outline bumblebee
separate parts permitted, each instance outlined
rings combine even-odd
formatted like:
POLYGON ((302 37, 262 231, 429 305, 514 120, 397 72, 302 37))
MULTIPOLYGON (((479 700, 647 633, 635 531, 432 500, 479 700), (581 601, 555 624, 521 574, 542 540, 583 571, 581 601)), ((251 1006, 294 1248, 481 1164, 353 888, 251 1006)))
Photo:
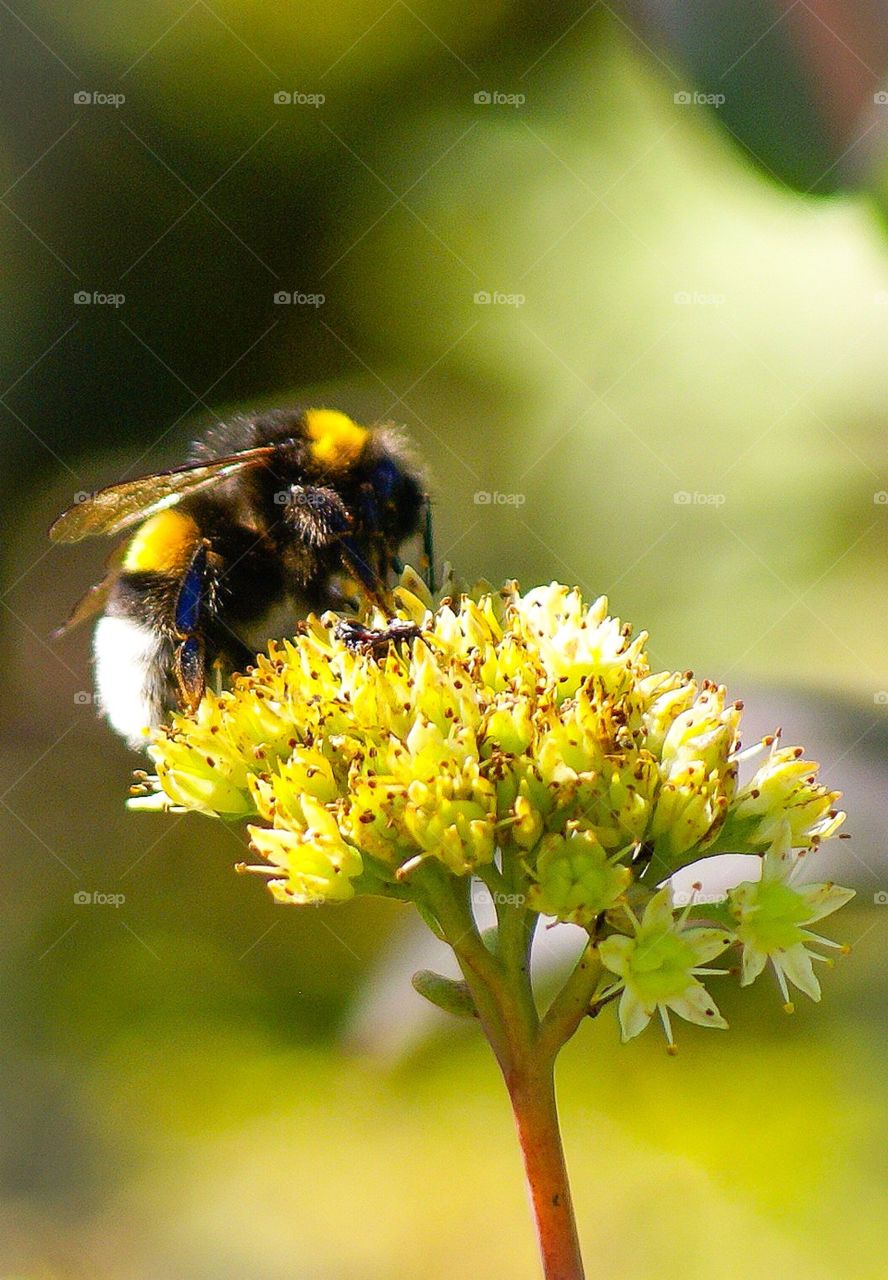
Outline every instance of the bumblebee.
POLYGON ((346 584, 355 584, 359 596, 384 608, 391 573, 399 570, 398 548, 409 538, 421 535, 430 587, 433 559, 430 506, 421 471, 400 432, 388 425, 360 426, 340 411, 283 409, 237 418, 208 430, 184 466, 106 487, 66 510, 49 529, 53 542, 74 542, 88 536, 136 530, 112 557, 107 575, 78 602, 61 632, 98 612, 93 652, 98 703, 114 729, 136 749, 171 709, 195 710, 203 695, 210 666, 227 673, 242 669, 277 630, 293 630, 294 621, 311 610, 355 608, 346 584))

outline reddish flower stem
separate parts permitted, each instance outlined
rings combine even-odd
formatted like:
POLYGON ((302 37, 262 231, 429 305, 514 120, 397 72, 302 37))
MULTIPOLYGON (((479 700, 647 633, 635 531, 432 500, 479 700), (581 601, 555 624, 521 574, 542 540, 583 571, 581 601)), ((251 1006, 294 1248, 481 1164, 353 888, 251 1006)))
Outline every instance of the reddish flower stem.
POLYGON ((523 1157, 529 1196, 539 1243, 544 1280, 585 1280, 559 1125, 554 1084, 554 1063, 561 1046, 573 1035, 586 1012, 598 978, 599 962, 590 945, 541 1021, 534 1002, 529 969, 530 939, 521 905, 512 908, 517 919, 500 914, 497 955, 492 953, 480 938, 464 892, 459 895, 438 868, 424 870, 424 887, 443 934, 454 950, 483 1029, 498 1062, 509 1093, 523 1157))
POLYGON ((584 1280, 584 1270, 580 1252, 573 1206, 559 1127, 552 1068, 551 1063, 545 1072, 528 1077, 516 1071, 506 1078, 524 1161, 529 1196, 536 1227, 545 1280, 584 1280))

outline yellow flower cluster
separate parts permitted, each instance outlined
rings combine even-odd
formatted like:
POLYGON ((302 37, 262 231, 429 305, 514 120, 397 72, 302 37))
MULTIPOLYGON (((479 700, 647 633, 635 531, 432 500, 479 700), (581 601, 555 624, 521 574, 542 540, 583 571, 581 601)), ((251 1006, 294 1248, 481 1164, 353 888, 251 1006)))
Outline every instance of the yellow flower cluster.
MULTIPOLYGON (((176 716, 149 747, 157 775, 143 783, 140 807, 181 807, 232 818, 253 817, 250 835, 276 898, 293 903, 344 900, 359 892, 409 893, 410 874, 425 860, 435 859, 461 877, 508 862, 521 872, 531 909, 586 926, 621 903, 639 871, 649 867, 654 883, 705 853, 728 847, 763 853, 788 821, 795 847, 805 848, 836 830, 835 795, 816 783, 813 765, 775 747, 749 785, 737 790, 739 705, 727 701, 724 688, 677 673, 650 673, 644 633, 636 638, 608 613, 604 598, 587 607, 578 592, 556 584, 521 594, 513 583, 502 591, 432 606, 402 586, 394 594, 402 631, 371 645, 347 636, 334 615, 309 619, 298 637, 273 645, 228 692, 206 696, 194 716, 176 716)), ((370 621, 383 630, 391 621, 379 616, 370 621)))

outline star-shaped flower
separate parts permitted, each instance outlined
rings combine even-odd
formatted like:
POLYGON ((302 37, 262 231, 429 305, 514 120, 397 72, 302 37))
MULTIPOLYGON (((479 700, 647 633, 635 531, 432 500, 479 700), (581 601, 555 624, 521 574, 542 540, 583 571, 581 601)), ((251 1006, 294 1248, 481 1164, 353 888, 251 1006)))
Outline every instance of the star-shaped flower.
POLYGON ((786 822, 763 861, 761 880, 743 882, 728 893, 728 906, 736 924, 737 935, 743 945, 741 985, 749 985, 760 975, 768 962, 773 966, 787 1012, 793 1011, 787 980, 815 1001, 820 1001, 820 985, 813 969, 812 960, 826 961, 826 957, 811 949, 812 945, 845 950, 841 945, 806 928, 845 905, 854 895, 855 891, 830 883, 792 885, 801 860, 792 850, 790 825, 786 822))
POLYGON ((631 1039, 645 1028, 656 1011, 660 1013, 670 1052, 676 1052, 669 1012, 699 1025, 726 1029, 727 1025, 698 975, 725 973, 729 971, 704 968, 705 963, 722 953, 735 940, 726 929, 687 927, 687 910, 676 918, 673 913, 670 890, 664 887, 649 900, 640 923, 634 913, 629 913, 634 929, 633 936, 613 935, 601 942, 599 949, 602 963, 621 979, 599 991, 598 1001, 621 991, 619 1018, 624 1042, 631 1039))

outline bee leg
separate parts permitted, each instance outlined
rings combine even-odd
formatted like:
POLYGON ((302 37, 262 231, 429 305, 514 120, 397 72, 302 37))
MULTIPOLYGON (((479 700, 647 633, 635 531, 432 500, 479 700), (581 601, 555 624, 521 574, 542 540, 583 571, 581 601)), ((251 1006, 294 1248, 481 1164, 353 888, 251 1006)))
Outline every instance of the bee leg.
POLYGON ((173 654, 173 669, 181 707, 191 714, 195 711, 205 691, 206 677, 206 652, 204 638, 200 631, 201 616, 205 608, 209 584, 209 543, 204 539, 198 545, 180 582, 173 606, 173 628, 177 643, 173 654))
POLYGON ((322 486, 291 485, 283 511, 283 518, 301 542, 312 549, 319 550, 329 545, 348 531, 351 525, 351 518, 339 494, 333 489, 322 486))
POLYGON ((206 687, 205 652, 203 639, 198 633, 182 639, 174 651, 174 672, 178 689, 180 706, 190 714, 194 714, 202 698, 206 687))
POLYGON ((368 653, 379 658, 384 657, 393 645, 402 642, 411 643, 422 636, 420 627, 404 620, 394 619, 386 627, 377 629, 368 627, 353 619, 343 619, 335 628, 336 637, 342 641, 349 650, 368 653))
POLYGON ((368 563, 366 558, 352 538, 342 538, 341 543, 343 563, 346 570, 356 581, 370 603, 386 613, 390 613, 391 609, 383 583, 378 574, 368 563))

